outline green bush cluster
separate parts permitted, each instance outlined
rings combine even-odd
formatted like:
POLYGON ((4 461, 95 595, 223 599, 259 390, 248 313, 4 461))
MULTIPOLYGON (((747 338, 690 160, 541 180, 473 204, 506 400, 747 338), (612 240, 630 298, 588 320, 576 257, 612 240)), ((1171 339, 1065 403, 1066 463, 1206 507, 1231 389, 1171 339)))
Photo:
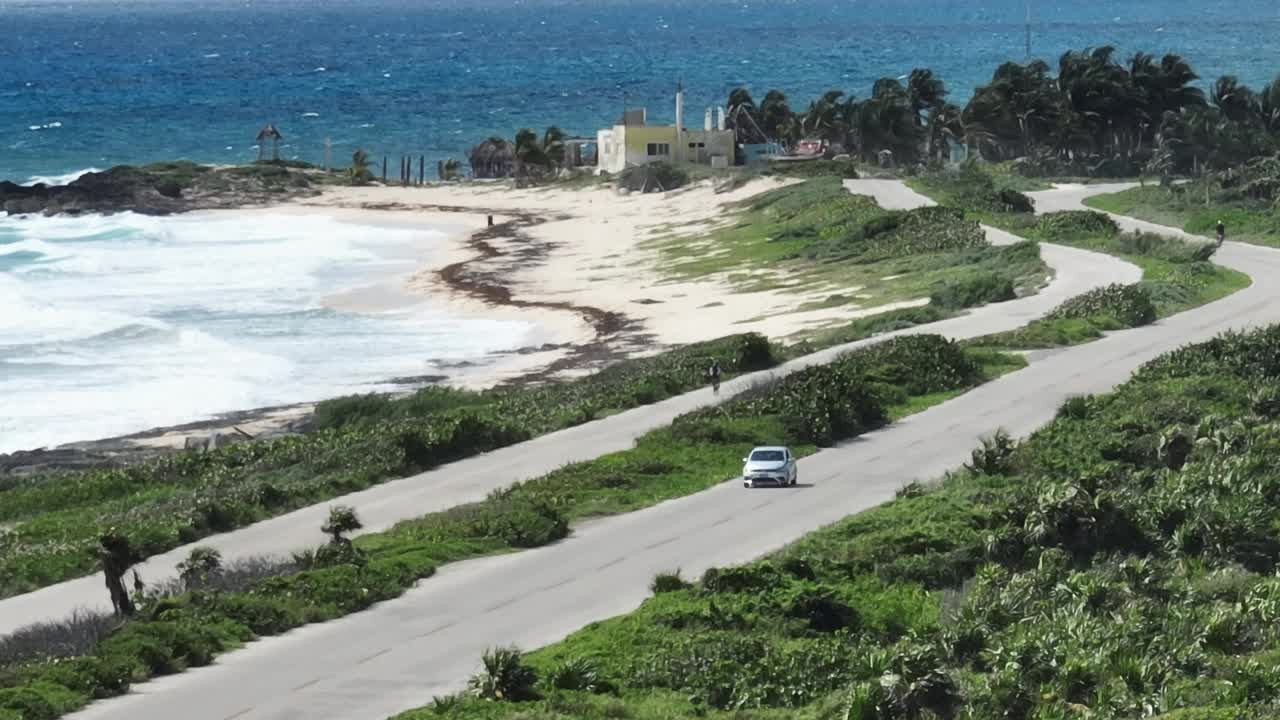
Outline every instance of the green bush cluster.
POLYGON ((763 388, 745 392, 718 408, 705 408, 677 418, 674 424, 677 428, 708 421, 718 416, 743 417, 778 417, 794 443, 827 446, 885 424, 888 418, 888 406, 911 397, 968 387, 980 379, 981 369, 977 362, 956 343, 935 335, 909 335, 895 338, 842 355, 833 362, 801 369, 763 388))
POLYGON ((1057 242, 1076 237, 1102 236, 1107 237, 1119 234, 1120 229, 1113 219, 1104 213, 1086 210, 1062 211, 1046 213, 1038 217, 1036 225, 1038 236, 1047 241, 1057 242))
POLYGON ((656 192, 673 190, 688 184, 690 180, 689 173, 682 168, 667 162, 657 162, 644 165, 628 167, 616 176, 616 186, 635 192, 656 192))
POLYGON ((920 185, 946 205, 982 213, 1013 214, 1028 214, 1034 212, 1034 203, 1031 198, 1004 182, 998 183, 996 178, 977 163, 970 161, 958 168, 927 173, 917 178, 913 184, 920 185))
POLYGON ((884 210, 869 196, 850 194, 837 178, 819 178, 762 193, 742 203, 741 208, 778 228, 771 236, 771 242, 802 241, 799 251, 805 257, 827 261, 852 260, 867 262, 985 246, 985 236, 978 224, 964 219, 962 212, 942 207, 928 207, 909 210, 884 210))
POLYGON ((833 160, 822 159, 805 162, 773 162, 765 169, 765 174, 786 177, 809 178, 834 176, 843 179, 856 179, 860 177, 855 163, 847 160, 833 160))
POLYGON ((656 402, 705 384, 705 369, 717 358, 727 376, 768 368, 780 361, 781 352, 764 337, 752 332, 689 345, 654 356, 621 362, 588 377, 569 382, 476 392, 430 387, 400 399, 382 395, 353 396, 319 403, 313 432, 260 442, 235 444, 211 452, 184 452, 130 467, 18 477, 0 488, 0 523, 15 523, 16 529, 0 531, 0 595, 10 595, 74 577, 94 569, 96 536, 103 525, 115 525, 128 531, 132 544, 147 556, 304 505, 591 420, 603 414, 656 402))
POLYGON ((1140 285, 1111 284, 1085 293, 1070 299, 1058 306, 1044 317, 1048 320, 1075 319, 1085 319, 1103 316, 1113 318, 1123 327, 1137 327, 1146 325, 1155 321, 1157 315, 1155 306, 1146 288, 1140 285))
MULTIPOLYGON (((535 669, 589 654, 597 671, 616 682, 622 702, 615 716, 649 717, 657 703, 671 716, 759 712, 759 717, 892 719, 914 717, 1084 718, 1253 719, 1280 715, 1280 535, 1280 472, 1273 460, 1280 446, 1275 394, 1262 391, 1280 379, 1279 326, 1249 333, 1232 333, 1159 357, 1110 395, 1072 399, 1051 423, 1020 443, 997 436, 975 451, 975 463, 932 488, 900 493, 897 499, 829 526, 756 563, 710 570, 692 587, 670 586, 630 614, 597 624, 528 657, 535 669)), ((465 702, 454 709, 455 718, 484 718, 484 708, 465 702)), ((529 708, 531 714, 574 699, 550 697, 529 708)))
POLYGON ((985 272, 967 276, 946 282, 930 296, 930 304, 946 310, 959 310, 991 303, 1002 302, 1015 299, 1016 293, 1012 278, 997 272, 985 272))

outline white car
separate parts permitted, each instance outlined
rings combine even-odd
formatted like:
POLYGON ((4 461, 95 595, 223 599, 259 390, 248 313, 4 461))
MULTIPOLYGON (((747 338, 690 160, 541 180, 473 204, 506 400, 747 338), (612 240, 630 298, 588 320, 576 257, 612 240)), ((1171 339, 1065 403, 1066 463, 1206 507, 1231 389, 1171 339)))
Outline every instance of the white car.
POLYGON ((798 477, 796 459, 786 446, 763 446, 754 448, 748 456, 743 458, 744 466, 742 474, 744 487, 751 488, 763 484, 772 484, 780 487, 796 485, 798 477))

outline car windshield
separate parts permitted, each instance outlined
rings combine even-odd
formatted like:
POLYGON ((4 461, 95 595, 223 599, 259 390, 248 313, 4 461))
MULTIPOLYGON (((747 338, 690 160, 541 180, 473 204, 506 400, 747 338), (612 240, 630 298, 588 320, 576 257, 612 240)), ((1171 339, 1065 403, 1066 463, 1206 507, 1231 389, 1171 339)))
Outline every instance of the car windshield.
POLYGON ((750 457, 750 461, 757 462, 779 462, 783 460, 783 451, 771 450, 765 451, 754 451, 750 457))

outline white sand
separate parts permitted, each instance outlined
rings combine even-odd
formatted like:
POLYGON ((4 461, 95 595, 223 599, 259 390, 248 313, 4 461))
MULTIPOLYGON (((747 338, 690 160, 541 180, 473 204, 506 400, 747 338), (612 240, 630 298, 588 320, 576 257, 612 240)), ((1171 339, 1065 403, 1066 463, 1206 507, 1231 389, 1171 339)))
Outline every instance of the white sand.
MULTIPOLYGON (((643 349, 632 348, 630 354, 658 352, 668 346, 706 340, 732 333, 756 331, 778 339, 822 326, 899 307, 919 305, 923 299, 863 309, 855 304, 798 312, 798 307, 838 292, 846 295, 861 288, 826 288, 803 292, 794 290, 740 291, 723 278, 714 276, 691 281, 673 281, 660 274, 658 253, 643 244, 658 235, 699 233, 726 219, 725 205, 795 181, 758 179, 730 192, 717 194, 708 182, 666 194, 621 194, 606 188, 572 190, 539 188, 515 189, 500 183, 475 183, 444 186, 332 188, 320 197, 300 201, 299 207, 341 208, 364 219, 371 213, 439 222, 438 205, 495 212, 495 224, 507 219, 502 212, 522 212, 554 217, 568 216, 523 229, 531 238, 553 246, 547 256, 517 270, 507 279, 514 298, 531 301, 568 302, 620 313, 639 323, 638 332, 650 338, 643 349), (396 207, 395 211, 362 209, 389 205, 396 207)), ((575 313, 543 309, 499 309, 449 291, 440 281, 437 271, 447 263, 477 256, 460 236, 454 248, 434 254, 437 263, 415 276, 411 288, 448 297, 463 310, 490 315, 509 312, 552 328, 553 342, 585 342, 593 339, 592 329, 575 313)), ((459 380, 469 385, 485 385, 499 378, 479 374, 459 380)), ((470 264, 468 269, 495 268, 510 261, 509 257, 470 264)), ((495 246, 505 253, 516 249, 516 242, 496 242, 495 246)), ((465 215, 482 221, 483 215, 465 215)))
MULTIPOLYGON (((528 320, 541 329, 534 345, 578 346, 598 340, 594 328, 577 312, 555 309, 496 306, 445 286, 438 271, 454 262, 469 261, 468 271, 488 271, 506 267, 520 244, 505 239, 491 242, 504 256, 482 261, 468 241, 472 233, 486 228, 489 212, 497 225, 522 212, 552 218, 521 231, 549 249, 546 254, 502 277, 515 300, 570 303, 622 314, 635 323, 630 332, 606 339, 612 352, 633 357, 660 352, 671 346, 754 330, 776 339, 863 316, 927 302, 927 298, 867 308, 852 304, 799 312, 798 307, 839 293, 849 297, 861 287, 742 292, 721 275, 690 281, 672 281, 660 272, 658 251, 645 247, 646 240, 674 234, 694 236, 729 219, 724 206, 797 180, 758 179, 730 192, 717 194, 708 182, 666 194, 621 194, 606 188, 573 190, 533 188, 517 190, 502 181, 419 187, 343 187, 327 189, 323 195, 269 208, 213 212, 323 214, 367 225, 414 226, 451 233, 442 247, 436 240, 421 248, 422 269, 410 278, 392 278, 386 285, 334 294, 325 301, 335 307, 367 312, 414 301, 413 294, 428 293, 449 303, 450 309, 483 317, 528 320)), ((444 369, 450 384, 477 389, 542 370, 571 352, 562 348, 507 355, 470 367, 444 369)), ((306 412, 306 408, 294 408, 239 427, 253 434, 277 428, 306 412)), ((212 430, 175 432, 139 443, 180 447, 188 435, 208 435, 212 430)), ((557 377, 574 377, 597 369, 588 365, 563 370, 557 377)))

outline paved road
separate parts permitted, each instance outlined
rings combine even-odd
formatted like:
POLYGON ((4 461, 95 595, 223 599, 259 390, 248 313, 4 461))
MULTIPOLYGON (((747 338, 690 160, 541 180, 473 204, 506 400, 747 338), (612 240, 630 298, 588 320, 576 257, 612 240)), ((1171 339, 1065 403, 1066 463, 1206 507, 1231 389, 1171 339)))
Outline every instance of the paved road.
MULTIPOLYGON (((678 568, 693 577, 710 567, 747 561, 792 541, 809 531, 890 499, 896 489, 912 479, 931 479, 964 461, 981 437, 1001 427, 1020 437, 1050 420, 1065 397, 1106 391, 1125 380, 1138 365, 1187 342, 1209 338, 1223 330, 1280 323, 1280 303, 1266 284, 1258 283, 1223 300, 1143 328, 1112 334, 1093 343, 1040 356, 1028 367, 894 425, 802 460, 798 488, 747 490, 732 480, 704 492, 633 513, 592 523, 561 543, 532 551, 453 565, 402 597, 337 622, 300 629, 285 636, 264 640, 224 656, 214 666, 148 683, 129 696, 99 703, 73 717, 139 720, 257 720, 377 720, 458 688, 473 671, 483 649, 510 642, 528 649, 558 640, 584 625, 634 609, 648 594, 647 584, 656 572, 678 568)), ((1220 263, 1263 277, 1280 270, 1280 252, 1230 242, 1219 252, 1220 263)))
MULTIPOLYGON (((588 460, 613 451, 628 449, 641 434, 670 423, 676 416, 714 401, 709 389, 701 390, 461 461, 414 476, 390 482, 201 541, 218 549, 226 560, 254 555, 283 554, 325 541, 319 530, 331 504, 353 505, 369 533, 387 528, 401 520, 483 499, 492 490, 544 474, 570 462, 588 460)), ((1102 254, 1043 244, 1042 256, 1055 273, 1053 281, 1038 295, 977 309, 967 315, 922 328, 910 329, 830 349, 786 364, 770 372, 730 380, 721 386, 721 400, 748 386, 762 375, 787 373, 817 362, 827 362, 839 353, 882 340, 892 335, 934 332, 954 338, 966 338, 1017 328, 1049 311, 1062 301, 1087 290, 1114 282, 1133 282, 1140 278, 1139 268, 1102 254)), ((64 618, 80 607, 110 612, 110 603, 100 573, 0 601, 0 636, 35 622, 64 618)), ((897 182, 860 180, 846 182, 852 192, 875 195, 886 207, 914 207, 932 202, 897 182)), ((189 545, 152 558, 137 568, 143 580, 152 581, 175 575, 175 566, 191 551, 189 545)), ((989 228, 990 239, 999 245, 1018 239, 989 228)))

